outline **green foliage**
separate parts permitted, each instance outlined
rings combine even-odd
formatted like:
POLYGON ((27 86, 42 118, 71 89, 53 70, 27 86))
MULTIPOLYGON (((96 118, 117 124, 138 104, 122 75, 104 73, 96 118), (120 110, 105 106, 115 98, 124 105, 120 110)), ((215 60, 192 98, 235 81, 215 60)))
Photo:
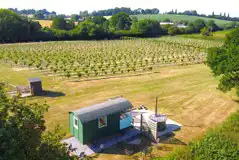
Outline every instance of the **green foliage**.
POLYGON ((45 129, 44 113, 48 110, 49 106, 45 104, 41 105, 35 103, 33 104, 26 104, 20 101, 16 98, 12 99, 8 99, 0 85, 0 153, 1 151, 0 158, 2 160, 10 160, 8 159, 17 160, 21 159, 24 160, 32 160, 37 159, 41 160, 50 159, 60 159, 67 158, 64 145, 59 142, 64 136, 64 134, 60 132, 60 128, 61 127, 57 126, 54 132, 48 132, 44 133, 45 129))
POLYGON ((72 14, 71 16, 71 20, 74 22, 80 21, 79 20, 80 16, 76 14, 72 14))
POLYGON ((180 29, 176 26, 170 26, 168 29, 168 33, 169 35, 173 35, 180 34, 181 33, 180 29))
POLYGON ((143 35, 156 36, 162 33, 162 30, 159 24, 159 22, 152 20, 147 20, 146 18, 146 20, 134 21, 131 27, 131 31, 135 33, 138 33, 143 35))
POLYGON ((171 22, 169 18, 166 18, 161 21, 163 22, 171 22))
POLYGON ((200 30, 206 26, 205 21, 202 19, 198 19, 193 22, 193 23, 195 30, 195 32, 199 32, 200 30))
POLYGON ((209 30, 210 28, 210 31, 215 31, 219 29, 219 25, 218 27, 214 20, 210 20, 206 22, 206 26, 209 30))
POLYGON ((202 28, 200 31, 201 35, 206 36, 212 36, 212 34, 211 29, 210 29, 206 27, 202 28))
POLYGON ((130 16, 126 13, 124 12, 120 12, 122 13, 118 13, 114 15, 110 18, 110 25, 113 30, 129 30, 131 25, 132 20, 131 20, 130 16))
POLYGON ((72 20, 66 23, 66 30, 71 30, 75 28, 75 24, 73 20, 72 20))
POLYGON ((87 39, 91 37, 98 38, 102 38, 105 34, 105 29, 101 26, 96 24, 91 21, 87 20, 87 21, 82 22, 74 29, 70 31, 71 36, 76 37, 81 37, 85 39, 87 39))
POLYGON ((45 19, 44 14, 44 13, 40 11, 36 11, 33 16, 34 16, 34 19, 41 20, 41 19, 45 19))
POLYGON ((108 20, 102 16, 94 16, 89 19, 96 24, 101 25, 103 24, 108 20))
MULTIPOLYGON (((239 129, 239 111, 237 111, 237 112, 230 116, 227 121, 223 123, 223 125, 217 128, 206 133, 206 134, 202 139, 196 140, 191 142, 188 147, 180 149, 177 150, 168 156, 162 159, 163 160, 238 160, 239 158, 239 133, 238 135, 239 129)), ((156 159, 160 160, 160 158, 154 158, 156 159)))
POLYGON ((58 16, 54 18, 53 21, 51 28, 56 29, 62 30, 66 29, 66 26, 67 24, 65 20, 62 16, 58 16))
POLYGON ((37 36, 38 32, 41 27, 39 23, 37 22, 28 21, 28 20, 18 15, 14 12, 9 10, 4 9, 0 9, 0 42, 14 42, 31 40, 35 38, 37 36))
POLYGON ((230 90, 235 87, 237 89, 237 93, 238 93, 239 83, 239 36, 239 28, 235 29, 235 30, 228 34, 227 39, 226 37, 225 45, 221 47, 217 48, 212 48, 208 50, 207 64, 211 69, 215 76, 223 75, 222 76, 219 85, 219 89, 225 92, 230 90))

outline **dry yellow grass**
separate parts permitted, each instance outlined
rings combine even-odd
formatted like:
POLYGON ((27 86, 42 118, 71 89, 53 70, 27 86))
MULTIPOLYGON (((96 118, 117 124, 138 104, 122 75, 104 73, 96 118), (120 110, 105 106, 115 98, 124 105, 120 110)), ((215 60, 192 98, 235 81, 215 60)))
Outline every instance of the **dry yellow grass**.
MULTIPOLYGON (((52 20, 32 20, 35 21, 39 22, 42 27, 49 27, 50 28, 53 22, 52 20)), ((79 24, 77 23, 79 22, 75 22, 75 25, 79 24)))
POLYGON ((51 27, 52 21, 53 20, 33 20, 39 22, 42 27, 51 27))

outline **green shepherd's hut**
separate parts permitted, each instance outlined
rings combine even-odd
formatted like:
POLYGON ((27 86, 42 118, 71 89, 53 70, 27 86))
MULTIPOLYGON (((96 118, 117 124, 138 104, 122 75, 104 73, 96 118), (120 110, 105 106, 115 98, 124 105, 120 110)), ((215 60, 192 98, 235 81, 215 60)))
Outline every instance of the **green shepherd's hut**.
POLYGON ((123 97, 119 97, 119 98, 110 99, 102 103, 97 104, 74 111, 70 112, 69 113, 70 133, 76 138, 83 144, 91 143, 104 137, 109 136, 118 132, 121 130, 129 127, 132 126, 132 116, 130 111, 133 107, 131 103, 123 97))

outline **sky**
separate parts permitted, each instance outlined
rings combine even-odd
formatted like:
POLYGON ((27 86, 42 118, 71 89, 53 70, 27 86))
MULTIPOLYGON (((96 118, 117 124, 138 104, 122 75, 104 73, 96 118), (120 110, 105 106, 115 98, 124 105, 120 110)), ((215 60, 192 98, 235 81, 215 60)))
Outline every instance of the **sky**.
POLYGON ((72 14, 79 13, 79 11, 87 10, 91 12, 95 10, 99 10, 112 8, 119 7, 130 7, 131 9, 144 8, 142 9, 149 8, 158 8, 161 13, 175 9, 179 11, 192 10, 197 10, 198 13, 211 14, 213 10, 217 14, 224 13, 224 12, 228 13, 233 17, 239 17, 239 0, 181 0, 0 0, 0 8, 7 8, 30 9, 46 9, 49 11, 55 11, 59 14, 65 14, 69 15, 72 14))

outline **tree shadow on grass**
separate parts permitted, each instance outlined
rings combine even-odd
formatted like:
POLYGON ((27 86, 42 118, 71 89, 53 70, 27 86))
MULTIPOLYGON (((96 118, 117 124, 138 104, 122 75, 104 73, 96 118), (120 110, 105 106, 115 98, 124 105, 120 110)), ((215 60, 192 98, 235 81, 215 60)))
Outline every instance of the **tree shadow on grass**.
POLYGON ((152 147, 152 145, 151 141, 147 138, 141 135, 139 135, 135 137, 130 140, 136 139, 140 139, 141 141, 142 142, 138 145, 133 145, 127 144, 127 142, 126 141, 120 142, 116 144, 109 148, 108 148, 101 152, 101 153, 106 154, 124 155, 132 155, 136 153, 141 152, 146 149, 150 147, 151 145, 152 147))
POLYGON ((65 94, 61 92, 57 92, 53 91, 44 90, 42 95, 39 96, 46 97, 51 97, 52 98, 65 96, 65 94))
POLYGON ((175 139, 175 135, 176 134, 173 133, 165 135, 160 138, 160 143, 165 144, 181 145, 185 145, 183 146, 187 145, 187 144, 180 140, 176 138, 175 139))

